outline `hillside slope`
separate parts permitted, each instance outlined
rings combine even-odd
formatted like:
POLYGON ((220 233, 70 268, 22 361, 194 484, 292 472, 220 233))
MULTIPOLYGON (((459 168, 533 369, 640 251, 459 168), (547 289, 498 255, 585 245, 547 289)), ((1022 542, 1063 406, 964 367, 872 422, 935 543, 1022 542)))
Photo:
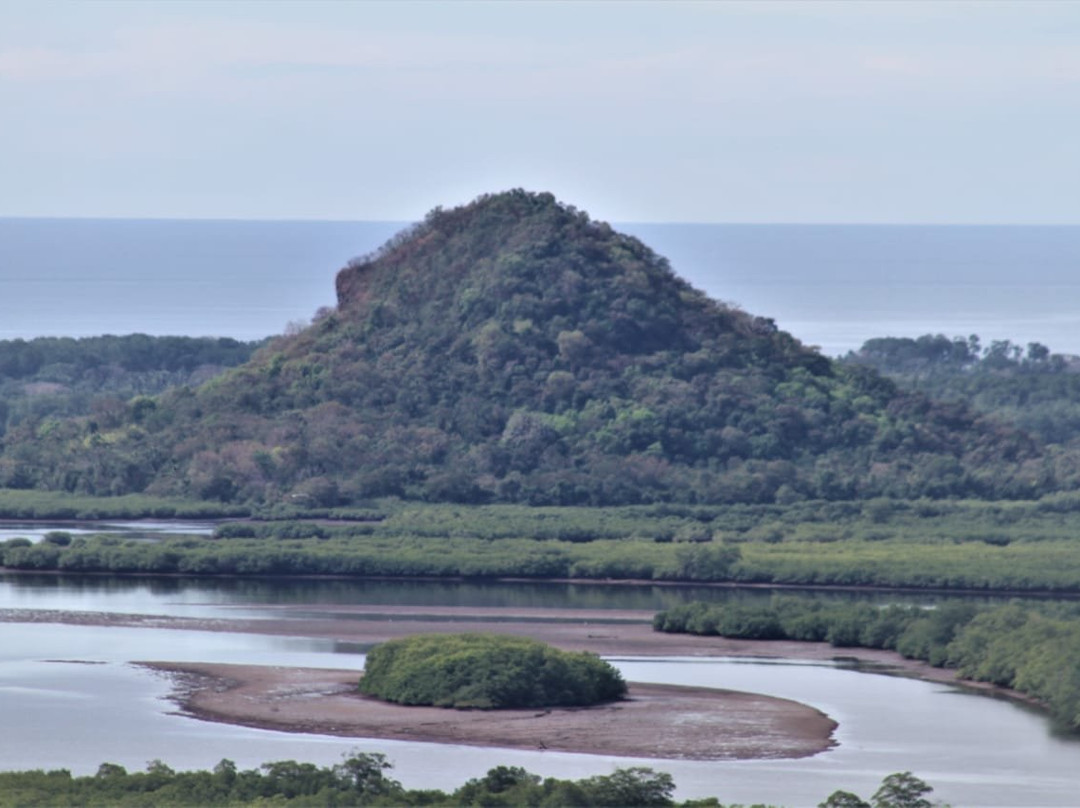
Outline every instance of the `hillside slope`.
POLYGON ((437 210, 370 256, 351 262, 337 278, 338 306, 301 333, 270 342, 251 361, 200 388, 172 391, 106 428, 81 421, 52 421, 7 437, 0 482, 18 472, 34 486, 100 493, 140 490, 229 500, 288 501, 327 505, 380 494, 448 501, 520 501, 541 504, 607 504, 658 501, 783 501, 805 497, 1024 496, 1058 484, 1036 444, 1022 433, 982 419, 962 404, 936 404, 917 394, 903 394, 871 369, 834 364, 764 319, 711 300, 675 276, 666 262, 641 243, 545 195, 516 191, 486 196, 455 210, 437 210))

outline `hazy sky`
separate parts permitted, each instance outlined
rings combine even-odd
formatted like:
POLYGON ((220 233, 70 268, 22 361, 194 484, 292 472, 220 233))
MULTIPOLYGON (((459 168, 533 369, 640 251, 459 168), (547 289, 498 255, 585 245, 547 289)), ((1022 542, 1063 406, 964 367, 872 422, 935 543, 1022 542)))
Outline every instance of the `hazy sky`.
POLYGON ((196 2, 53 2, 0 0, 0 216, 415 219, 437 204, 454 205, 484 192, 517 187, 548 191, 604 220, 746 222, 969 222, 1080 223, 1080 3, 1074 2, 634 2, 196 2))

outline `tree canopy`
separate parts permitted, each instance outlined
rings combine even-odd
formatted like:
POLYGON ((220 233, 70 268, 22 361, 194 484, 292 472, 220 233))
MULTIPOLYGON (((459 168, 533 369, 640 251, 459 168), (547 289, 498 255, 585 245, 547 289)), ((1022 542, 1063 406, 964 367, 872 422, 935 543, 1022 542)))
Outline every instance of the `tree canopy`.
POLYGON ((483 709, 583 706, 616 700, 626 693, 626 684, 616 669, 593 654, 565 652, 529 638, 487 634, 432 635, 406 637, 380 644, 368 653, 360 688, 363 693, 400 704, 483 709))
POLYGON ((712 300, 676 276, 667 261, 639 242, 546 195, 517 190, 491 195, 451 210, 437 209, 372 255, 352 261, 337 277, 338 306, 305 329, 266 344, 250 361, 194 390, 182 388, 118 411, 112 419, 31 421, 8 434, 0 464, 0 485, 57 489, 90 494, 148 493, 233 502, 296 502, 325 506, 387 495, 441 502, 587 505, 665 502, 780 502, 873 497, 1028 497, 1076 483, 1074 466, 1049 459, 1026 433, 985 418, 961 402, 937 403, 918 393, 905 392, 867 367, 834 363, 764 318, 712 300))

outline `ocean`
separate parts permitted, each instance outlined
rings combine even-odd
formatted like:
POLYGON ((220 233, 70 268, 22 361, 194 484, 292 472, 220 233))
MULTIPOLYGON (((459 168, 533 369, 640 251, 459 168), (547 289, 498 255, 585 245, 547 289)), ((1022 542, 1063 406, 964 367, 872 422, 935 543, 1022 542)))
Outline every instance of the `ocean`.
MULTIPOLYGON (((1080 226, 907 226, 858 225, 616 224, 668 258, 675 272, 713 297, 767 318, 829 356, 841 355, 874 337, 937 334, 1011 340, 1020 345, 1039 341, 1057 353, 1080 354, 1080 226)), ((407 223, 393 222, 34 219, 0 219, 0 339, 138 333, 255 339, 283 332, 290 324, 307 323, 318 308, 334 304, 334 275, 351 258, 373 250, 407 223)))

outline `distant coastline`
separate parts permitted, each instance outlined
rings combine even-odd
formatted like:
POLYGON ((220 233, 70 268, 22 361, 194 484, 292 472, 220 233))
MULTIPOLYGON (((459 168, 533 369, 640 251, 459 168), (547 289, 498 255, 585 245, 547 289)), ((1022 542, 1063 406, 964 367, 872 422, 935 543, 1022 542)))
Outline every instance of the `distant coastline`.
MULTIPOLYGON (((1043 343, 1058 353, 1080 355, 1080 226, 693 224, 615 224, 668 258, 674 271, 711 296, 767 318, 829 356, 844 354, 871 338, 935 333, 1043 343)), ((283 332, 290 323, 308 322, 320 307, 333 304, 333 276, 351 258, 374 250, 404 225, 398 222, 0 218, 0 339, 140 333, 156 335, 223 336, 252 341, 283 332)))

